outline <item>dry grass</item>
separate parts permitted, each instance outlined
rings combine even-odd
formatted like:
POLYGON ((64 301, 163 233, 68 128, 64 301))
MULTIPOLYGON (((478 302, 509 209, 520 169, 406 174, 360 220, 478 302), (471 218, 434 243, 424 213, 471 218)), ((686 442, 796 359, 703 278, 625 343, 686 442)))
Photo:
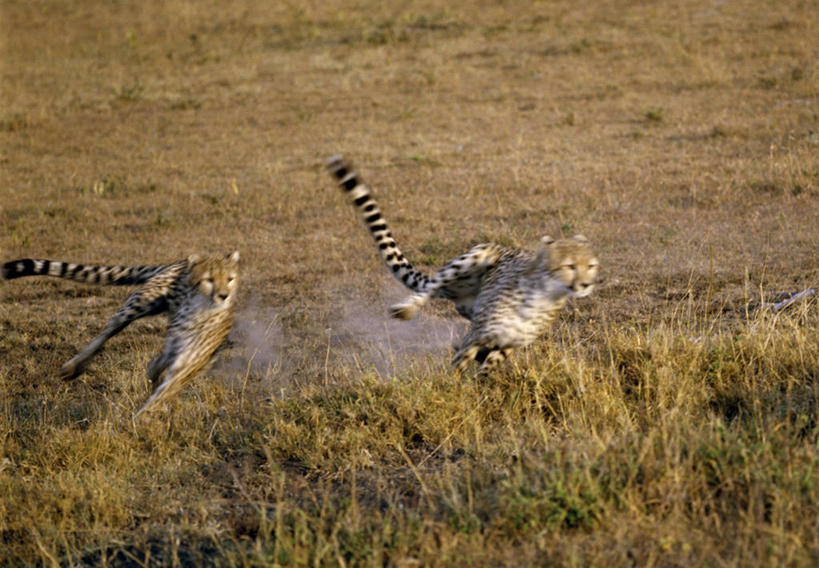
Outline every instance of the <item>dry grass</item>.
POLYGON ((149 394, 143 368, 162 343, 163 321, 138 323, 110 343, 81 379, 65 384, 52 375, 95 333, 124 298, 123 291, 36 280, 0 283, 0 558, 9 565, 301 564, 326 565, 816 565, 819 561, 819 310, 815 298, 770 317, 757 309, 770 293, 816 287, 819 190, 817 10, 810 2, 587 3, 404 2, 400 8, 369 1, 316 3, 22 2, 3 2, 0 17, 0 259, 30 256, 86 262, 154 262, 240 249, 243 258, 242 305, 232 341, 210 373, 190 386, 164 412, 134 426, 130 416, 149 394), (386 322, 386 306, 404 293, 385 271, 355 215, 318 164, 338 151, 352 157, 376 191, 394 233, 412 260, 429 269, 483 239, 532 247, 539 235, 582 232, 596 244, 605 278, 594 298, 572 305, 545 342, 522 352, 495 378, 455 377, 448 371, 449 345, 464 327, 449 306, 435 303, 418 323, 386 322))

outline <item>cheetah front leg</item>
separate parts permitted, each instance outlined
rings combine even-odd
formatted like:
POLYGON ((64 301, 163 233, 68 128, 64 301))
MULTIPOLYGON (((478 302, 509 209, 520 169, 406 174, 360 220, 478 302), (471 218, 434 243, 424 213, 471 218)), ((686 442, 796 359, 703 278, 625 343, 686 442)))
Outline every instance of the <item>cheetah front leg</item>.
POLYGON ((147 373, 154 389, 153 393, 136 414, 135 418, 145 411, 179 391, 183 385, 205 367, 213 350, 202 349, 202 344, 206 339, 207 334, 172 323, 170 327, 163 351, 149 363, 147 373))
POLYGON ((162 401, 167 399, 180 390, 182 386, 198 372, 199 368, 190 359, 189 350, 178 354, 171 354, 170 360, 163 354, 154 359, 149 366, 149 376, 155 388, 154 392, 136 414, 134 418, 162 401), (156 372, 161 364, 165 365, 164 377, 159 381, 162 371, 154 377, 150 376, 150 372, 156 372), (155 364, 157 360, 161 361, 155 364))
POLYGON ((487 375, 496 369, 507 359, 512 352, 512 347, 507 347, 508 348, 493 349, 489 351, 479 368, 478 373, 480 375, 487 375))
POLYGON ((148 374, 155 390, 139 411, 135 414, 134 418, 174 395, 187 383, 207 367, 213 354, 223 342, 229 330, 232 319, 232 311, 225 310, 219 314, 206 317, 203 325, 195 320, 187 321, 184 315, 177 315, 171 323, 163 352, 152 360, 148 367, 148 374))
POLYGON ((480 345, 471 345, 461 349, 455 354, 451 363, 455 372, 460 373, 464 371, 471 361, 475 359, 481 349, 480 345))
POLYGON ((455 372, 462 373, 467 367, 471 361, 478 359, 485 358, 488 350, 485 346, 481 344, 473 329, 467 335, 461 343, 461 347, 456 352, 451 363, 455 372))
POLYGON ((154 389, 158 387, 160 383, 160 377, 173 362, 175 353, 179 350, 177 343, 169 336, 161 353, 152 359, 147 366, 147 377, 151 382, 154 389))
POLYGON ((61 367, 59 374, 62 379, 72 379, 81 373, 88 360, 96 354, 108 340, 120 332, 132 322, 143 317, 162 312, 168 307, 165 296, 146 298, 139 289, 127 299, 125 304, 108 322, 102 332, 75 356, 61 367))
POLYGON ((484 376, 489 374, 497 368, 512 353, 512 348, 490 348, 477 344, 472 344, 458 351, 453 359, 452 364, 456 372, 462 373, 473 360, 480 364, 478 374, 484 376))

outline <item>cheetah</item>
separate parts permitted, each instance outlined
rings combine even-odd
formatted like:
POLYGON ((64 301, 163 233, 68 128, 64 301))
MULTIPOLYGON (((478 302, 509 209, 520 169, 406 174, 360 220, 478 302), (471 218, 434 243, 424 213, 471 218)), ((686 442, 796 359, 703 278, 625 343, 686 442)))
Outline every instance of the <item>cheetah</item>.
POLYGON ((498 260, 486 274, 475 302, 471 328, 456 351, 452 364, 456 371, 463 371, 472 359, 480 363, 479 373, 488 373, 505 360, 515 348, 527 346, 543 334, 570 298, 582 298, 590 295, 598 278, 598 261, 584 235, 576 235, 570 238, 557 240, 544 236, 536 253, 519 249, 499 248, 498 260))
POLYGON ((327 161, 327 168, 350 198, 368 227, 383 260, 396 279, 413 292, 406 300, 390 308, 390 316, 400 319, 411 319, 430 298, 444 298, 453 302, 459 314, 471 322, 471 328, 458 345, 452 363, 455 370, 461 373, 473 359, 480 364, 479 374, 489 373, 508 357, 514 348, 527 346, 544 333, 557 314, 571 297, 587 297, 592 291, 597 280, 599 263, 586 238, 582 235, 556 240, 546 236, 542 238, 536 252, 506 247, 493 243, 480 244, 450 261, 432 276, 427 276, 412 266, 397 246, 369 189, 344 157, 334 156, 327 161))
POLYGON ((114 336, 135 320, 143 317, 168 312, 169 325, 163 350, 148 364, 147 374, 154 391, 134 417, 154 407, 180 390, 182 386, 203 370, 232 327, 235 295, 238 283, 238 251, 226 256, 202 257, 195 255, 169 264, 148 266, 111 266, 85 265, 37 259, 22 259, 6 262, 2 267, 2 279, 8 280, 30 276, 52 276, 84 283, 104 285, 142 285, 127 298, 122 307, 109 321, 102 332, 61 368, 59 374, 62 379, 72 379, 80 374, 89 360, 114 336))

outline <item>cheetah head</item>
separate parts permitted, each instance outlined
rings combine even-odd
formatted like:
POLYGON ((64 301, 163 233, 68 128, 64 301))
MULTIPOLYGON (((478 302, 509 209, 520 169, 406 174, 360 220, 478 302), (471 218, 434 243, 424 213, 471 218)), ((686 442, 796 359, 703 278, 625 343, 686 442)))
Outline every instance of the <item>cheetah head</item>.
POLYGON ((188 264, 190 268, 190 282, 197 290, 200 295, 206 297, 215 305, 221 305, 228 306, 232 304, 238 284, 238 267, 239 253, 237 251, 223 257, 208 257, 202 258, 197 255, 193 255, 188 258, 188 264))
POLYGON ((557 280, 567 288, 573 297, 586 297, 591 293, 598 277, 598 261, 586 237, 582 235, 576 235, 570 238, 556 240, 546 236, 542 238, 540 248, 536 261, 541 267, 545 263, 551 277, 557 280))

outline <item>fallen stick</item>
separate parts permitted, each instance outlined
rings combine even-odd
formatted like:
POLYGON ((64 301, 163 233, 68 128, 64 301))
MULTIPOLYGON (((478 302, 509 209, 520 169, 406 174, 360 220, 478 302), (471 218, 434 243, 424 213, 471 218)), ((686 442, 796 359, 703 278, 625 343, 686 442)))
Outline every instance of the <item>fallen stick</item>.
POLYGON ((776 294, 777 297, 787 296, 784 300, 773 303, 763 303, 762 307, 770 310, 775 313, 783 309, 796 302, 801 301, 815 294, 816 290, 814 287, 797 292, 781 293, 776 294))

